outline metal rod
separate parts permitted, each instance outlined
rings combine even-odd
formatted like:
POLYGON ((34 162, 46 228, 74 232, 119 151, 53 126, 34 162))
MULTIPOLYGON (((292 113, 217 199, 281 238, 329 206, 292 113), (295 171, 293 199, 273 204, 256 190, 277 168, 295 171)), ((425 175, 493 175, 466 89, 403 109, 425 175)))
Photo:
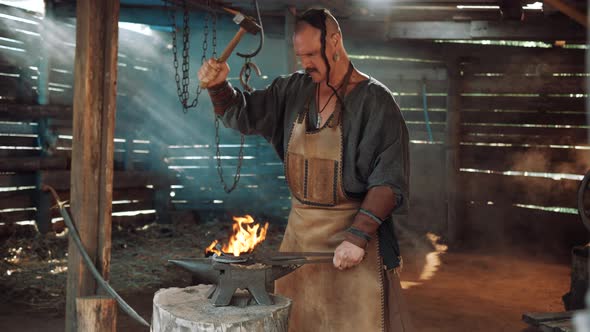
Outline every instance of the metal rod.
POLYGON ((65 208, 65 201, 61 201, 61 200, 53 187, 46 185, 42 185, 42 191, 50 191, 58 206, 60 213, 64 219, 65 223, 69 229, 69 233, 74 241, 86 265, 101 287, 110 295, 114 297, 124 311, 130 315, 133 318, 145 326, 150 327, 150 324, 145 321, 132 307, 128 305, 108 283, 97 270, 92 260, 84 248, 74 224, 69 214, 65 208))
POLYGON ((334 256, 334 252, 277 252, 272 254, 272 256, 295 256, 302 257, 300 256, 313 257, 332 257, 334 256))
POLYGON ((333 259, 329 258, 314 259, 298 258, 290 258, 292 259, 278 260, 261 260, 261 263, 269 265, 278 266, 298 265, 311 264, 322 264, 333 263, 333 259))

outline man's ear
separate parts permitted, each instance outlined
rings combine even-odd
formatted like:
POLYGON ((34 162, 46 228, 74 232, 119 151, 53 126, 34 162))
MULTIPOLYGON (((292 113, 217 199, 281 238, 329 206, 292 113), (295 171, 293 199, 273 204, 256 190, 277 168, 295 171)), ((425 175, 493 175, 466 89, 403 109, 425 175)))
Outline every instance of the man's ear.
POLYGON ((331 34, 330 39, 334 47, 338 46, 341 40, 341 34, 337 32, 331 34))

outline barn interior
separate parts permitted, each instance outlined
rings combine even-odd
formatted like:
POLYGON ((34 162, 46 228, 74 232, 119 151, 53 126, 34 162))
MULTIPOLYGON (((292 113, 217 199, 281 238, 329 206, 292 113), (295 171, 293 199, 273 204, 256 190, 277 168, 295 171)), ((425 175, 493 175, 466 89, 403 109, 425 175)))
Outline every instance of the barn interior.
MULTIPOLYGON (((310 7, 328 7, 341 24, 345 47, 357 68, 389 87, 409 128, 411 167, 410 210, 394 219, 405 263, 400 279, 417 331, 572 331, 572 310, 583 310, 588 278, 588 177, 590 158, 587 81, 588 5, 584 0, 322 0, 318 1, 268 0, 247 1, 181 0, 1 0, 0 5, 0 258, 0 325, 3 331, 64 331, 71 317, 66 307, 74 293, 99 292, 77 252, 55 200, 42 186, 52 186, 69 209, 87 249, 108 282, 149 322, 152 312, 152 299, 158 288, 190 286, 191 276, 168 263, 169 258, 201 257, 211 241, 225 237, 235 216, 249 215, 270 225, 264 247, 276 251, 286 226, 291 200, 282 163, 270 144, 262 137, 241 135, 216 122, 208 94, 200 88, 196 73, 204 59, 217 58, 239 29, 225 8, 235 9, 258 20, 264 33, 244 36, 236 48, 245 57, 233 52, 227 61, 231 68, 230 83, 243 90, 243 82, 256 89, 264 88, 277 77, 300 69, 291 40, 296 14, 310 7), (78 274, 91 286, 71 284, 78 274)), ((120 332, 149 330, 121 311, 116 322, 120 332)))

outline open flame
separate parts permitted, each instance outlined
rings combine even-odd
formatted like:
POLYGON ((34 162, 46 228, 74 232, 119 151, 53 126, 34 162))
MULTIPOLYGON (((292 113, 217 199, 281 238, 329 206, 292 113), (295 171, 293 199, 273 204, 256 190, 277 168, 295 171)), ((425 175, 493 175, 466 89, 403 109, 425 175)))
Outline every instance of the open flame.
POLYGON ((216 247, 220 241, 218 240, 213 241, 205 251, 206 254, 213 253, 220 255, 223 253, 238 256, 241 254, 252 252, 256 246, 265 240, 268 227, 268 222, 261 228, 249 214, 243 217, 233 217, 234 222, 232 226, 232 234, 229 239, 228 243, 224 244, 220 252, 216 247))

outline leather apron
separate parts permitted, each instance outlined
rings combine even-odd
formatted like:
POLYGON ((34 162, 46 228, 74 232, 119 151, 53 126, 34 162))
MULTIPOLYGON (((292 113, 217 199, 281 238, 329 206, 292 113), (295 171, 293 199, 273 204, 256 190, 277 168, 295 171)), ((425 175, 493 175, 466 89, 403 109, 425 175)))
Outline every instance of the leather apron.
MULTIPOLYGON (((307 132, 307 109, 298 116, 292 129, 285 160, 285 173, 293 198, 288 223, 280 251, 295 252, 299 251, 332 252, 344 241, 344 233, 352 223, 361 202, 348 199, 343 188, 342 169, 343 137, 339 117, 339 106, 334 112, 327 125, 313 132, 307 132)), ((276 281, 276 292, 293 300, 289 323, 289 331, 294 332, 336 332, 385 331, 385 295, 383 266, 378 247, 376 235, 368 244, 365 257, 359 265, 343 271, 338 270, 331 264, 309 264, 276 281)))

